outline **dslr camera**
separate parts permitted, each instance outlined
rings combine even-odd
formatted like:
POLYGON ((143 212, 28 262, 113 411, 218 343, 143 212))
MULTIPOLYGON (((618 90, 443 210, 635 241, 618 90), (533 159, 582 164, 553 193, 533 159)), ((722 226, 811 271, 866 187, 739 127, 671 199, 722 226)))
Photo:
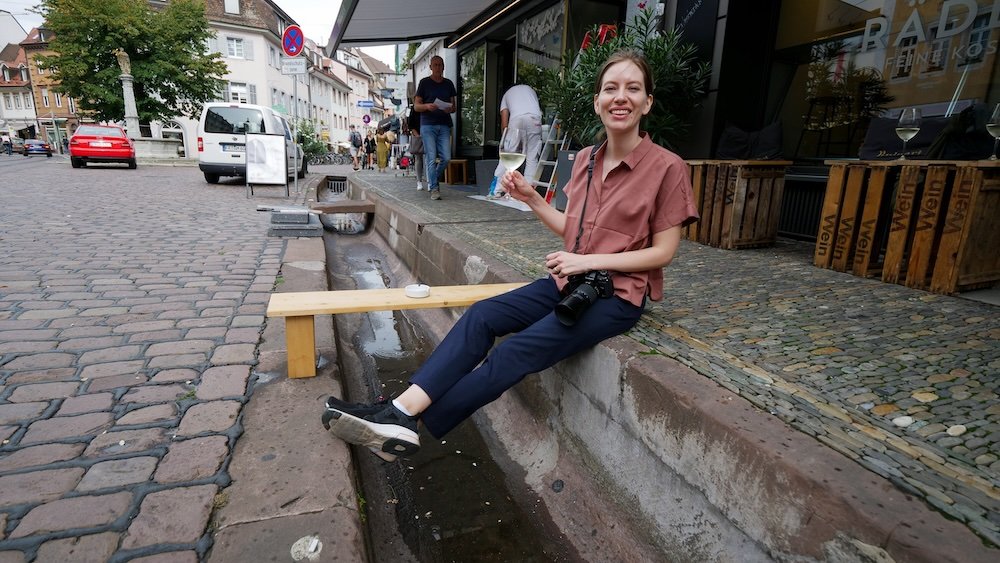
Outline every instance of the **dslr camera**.
POLYGON ((604 270, 600 270, 570 276, 567 284, 564 289, 565 297, 554 307, 554 313, 557 319, 565 326, 573 326, 588 308, 599 298, 610 298, 615 294, 610 272, 604 270))

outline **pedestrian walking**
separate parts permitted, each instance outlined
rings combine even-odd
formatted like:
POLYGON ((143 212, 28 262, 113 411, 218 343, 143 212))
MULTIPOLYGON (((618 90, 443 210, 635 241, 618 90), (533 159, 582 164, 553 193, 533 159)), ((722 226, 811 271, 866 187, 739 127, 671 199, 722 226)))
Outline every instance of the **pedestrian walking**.
POLYGON ((433 56, 430 62, 431 75, 420 80, 414 98, 414 109, 421 113, 420 132, 425 150, 428 187, 432 199, 441 200, 439 180, 450 159, 450 148, 452 124, 451 114, 456 111, 456 103, 457 91, 453 82, 444 77, 444 62, 441 56, 433 56))
POLYGON ((336 436, 349 443, 365 446, 387 461, 419 451, 418 422, 439 439, 481 407, 493 401, 527 375, 541 371, 566 358, 634 327, 648 299, 656 301, 663 299, 663 268, 671 262, 680 242, 681 228, 698 218, 686 164, 679 156, 653 143, 639 123, 653 106, 651 69, 642 55, 629 50, 612 54, 597 75, 593 107, 604 126, 607 141, 579 152, 566 191, 568 201, 565 214, 552 207, 517 170, 503 175, 502 188, 532 209, 539 219, 563 240, 563 249, 546 255, 545 266, 549 275, 516 290, 472 305, 410 380, 410 386, 394 400, 371 404, 349 403, 330 397, 321 421, 336 436))
POLYGON ((350 146, 349 149, 352 160, 353 168, 355 171, 359 169, 359 153, 362 149, 363 141, 361 136, 354 125, 350 125, 349 130, 349 142, 350 146))
POLYGON ((8 134, 4 133, 0 138, 0 142, 2 142, 2 146, 4 151, 6 155, 10 156, 12 153, 12 140, 8 134))

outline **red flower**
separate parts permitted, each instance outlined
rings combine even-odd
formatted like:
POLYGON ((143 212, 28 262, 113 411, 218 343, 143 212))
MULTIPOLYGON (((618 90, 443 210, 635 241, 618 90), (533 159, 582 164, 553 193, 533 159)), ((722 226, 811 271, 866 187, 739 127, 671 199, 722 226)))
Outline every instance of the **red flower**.
POLYGON ((639 4, 638 2, 638 7, 640 10, 645 9, 646 3, 647 2, 640 2, 639 4))

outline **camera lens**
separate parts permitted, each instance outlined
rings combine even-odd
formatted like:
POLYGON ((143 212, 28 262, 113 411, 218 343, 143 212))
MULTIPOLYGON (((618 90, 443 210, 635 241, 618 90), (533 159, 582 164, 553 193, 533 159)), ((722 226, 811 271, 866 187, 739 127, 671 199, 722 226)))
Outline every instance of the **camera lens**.
POLYGON ((554 313, 558 321, 565 326, 573 326, 588 307, 597 299, 598 295, 597 290, 593 287, 585 283, 581 283, 577 288, 557 304, 554 309, 554 313))

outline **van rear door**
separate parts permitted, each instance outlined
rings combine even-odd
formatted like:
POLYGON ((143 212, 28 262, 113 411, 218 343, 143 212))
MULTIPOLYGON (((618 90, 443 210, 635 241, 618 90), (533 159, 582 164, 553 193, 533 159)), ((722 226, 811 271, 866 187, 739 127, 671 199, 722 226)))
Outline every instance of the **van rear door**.
POLYGON ((259 109, 233 105, 231 106, 211 106, 206 109, 203 140, 204 144, 204 159, 221 163, 236 164, 245 164, 245 133, 261 133, 266 131, 265 121, 266 117, 259 109))

